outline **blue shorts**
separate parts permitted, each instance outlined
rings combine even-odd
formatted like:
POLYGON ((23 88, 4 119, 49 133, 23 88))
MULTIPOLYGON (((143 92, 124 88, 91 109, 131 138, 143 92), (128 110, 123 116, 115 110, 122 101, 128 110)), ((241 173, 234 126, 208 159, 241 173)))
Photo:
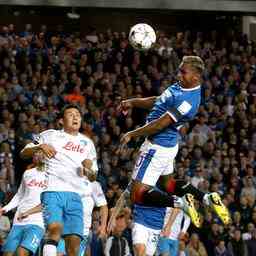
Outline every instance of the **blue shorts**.
POLYGON ((63 238, 59 241, 57 248, 57 253, 60 254, 66 255, 65 244, 65 242, 63 238))
POLYGON ((50 224, 55 222, 59 223, 63 225, 63 235, 69 235, 74 234, 79 236, 83 239, 83 228, 84 230, 83 221, 83 206, 79 194, 72 192, 62 192, 46 191, 41 194, 41 202, 43 206, 43 215, 44 221, 46 226, 50 224))
POLYGON ((88 245, 89 240, 89 236, 85 235, 84 237, 83 235, 83 240, 81 240, 79 251, 78 256, 84 256, 85 253, 88 245))
POLYGON ((22 247, 26 249, 34 254, 37 250, 44 235, 44 229, 36 225, 14 225, 8 235, 5 243, 3 247, 3 251, 6 252, 14 252, 16 251, 18 247, 22 247))
POLYGON ((179 245, 179 240, 172 240, 168 238, 164 237, 160 237, 158 244, 158 250, 159 254, 165 253, 169 253, 169 255, 176 256, 178 255, 179 245))

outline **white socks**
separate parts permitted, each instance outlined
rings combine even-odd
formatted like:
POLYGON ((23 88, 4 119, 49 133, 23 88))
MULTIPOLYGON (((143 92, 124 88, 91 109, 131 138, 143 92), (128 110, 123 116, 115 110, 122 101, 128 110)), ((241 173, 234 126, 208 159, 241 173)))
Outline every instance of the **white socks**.
POLYGON ((45 244, 43 248, 43 256, 57 256, 57 247, 55 245, 49 244, 45 244))

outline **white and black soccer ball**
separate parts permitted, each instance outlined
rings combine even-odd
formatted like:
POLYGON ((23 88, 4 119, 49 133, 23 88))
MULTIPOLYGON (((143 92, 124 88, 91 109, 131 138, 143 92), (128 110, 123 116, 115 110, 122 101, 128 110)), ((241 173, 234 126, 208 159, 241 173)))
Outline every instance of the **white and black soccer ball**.
POLYGON ((152 46, 156 41, 156 34, 153 28, 149 25, 144 23, 134 25, 130 30, 129 35, 129 41, 130 43, 135 49, 140 50, 147 50, 151 48, 152 46))

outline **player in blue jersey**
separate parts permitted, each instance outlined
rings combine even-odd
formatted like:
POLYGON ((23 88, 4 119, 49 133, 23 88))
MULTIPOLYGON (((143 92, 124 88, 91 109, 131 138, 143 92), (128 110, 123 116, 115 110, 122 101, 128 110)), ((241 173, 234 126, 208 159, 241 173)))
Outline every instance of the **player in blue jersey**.
MULTIPOLYGON (((133 204, 132 209, 133 218, 132 231, 132 240, 134 252, 136 256, 152 256, 155 254, 160 236, 160 234, 164 224, 164 220, 166 213, 166 207, 151 207, 145 206, 138 204, 133 204)), ((107 230, 109 234, 114 228, 116 219, 119 214, 126 206, 131 207, 129 198, 130 196, 130 187, 129 185, 123 193, 122 193, 115 206, 112 212, 111 217, 109 221, 107 230)))
POLYGON ((205 194, 194 187, 190 184, 184 181, 176 181, 170 178, 173 171, 173 163, 178 151, 179 129, 187 122, 191 121, 197 113, 201 99, 201 78, 204 68, 204 64, 201 58, 197 56, 184 56, 179 67, 178 81, 166 89, 159 97, 137 98, 122 101, 120 105, 120 109, 125 110, 135 107, 148 109, 152 109, 147 118, 145 125, 127 133, 121 139, 122 147, 132 139, 143 136, 147 138, 141 147, 138 159, 135 166, 132 178, 131 199, 134 203, 156 207, 174 207, 174 201, 173 197, 152 189, 159 180, 161 188, 168 193, 175 194, 182 196, 183 209, 188 213, 195 226, 200 227, 200 217, 194 206, 194 195, 196 199, 209 205, 218 215, 224 224, 228 224, 230 220, 228 211, 221 201, 220 196, 216 193, 205 194))

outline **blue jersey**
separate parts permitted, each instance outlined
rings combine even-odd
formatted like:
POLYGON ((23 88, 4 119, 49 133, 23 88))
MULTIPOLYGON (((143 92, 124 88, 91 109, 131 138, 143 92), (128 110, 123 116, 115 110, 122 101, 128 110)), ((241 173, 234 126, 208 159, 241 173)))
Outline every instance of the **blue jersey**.
POLYGON ((147 118, 147 123, 160 118, 163 114, 168 113, 175 122, 170 125, 158 133, 153 135, 149 137, 150 141, 156 144, 166 147, 174 147, 178 142, 179 136, 179 129, 187 122, 193 119, 197 112, 200 104, 201 98, 201 87, 199 86, 189 89, 183 88, 178 82, 168 87, 160 96, 159 96, 154 104, 152 111, 149 114, 147 118))
POLYGON ((166 213, 166 208, 150 207, 145 206, 136 204, 134 204, 133 212, 133 216, 134 222, 142 225, 149 228, 157 230, 161 230, 163 228, 165 215, 166 213))

